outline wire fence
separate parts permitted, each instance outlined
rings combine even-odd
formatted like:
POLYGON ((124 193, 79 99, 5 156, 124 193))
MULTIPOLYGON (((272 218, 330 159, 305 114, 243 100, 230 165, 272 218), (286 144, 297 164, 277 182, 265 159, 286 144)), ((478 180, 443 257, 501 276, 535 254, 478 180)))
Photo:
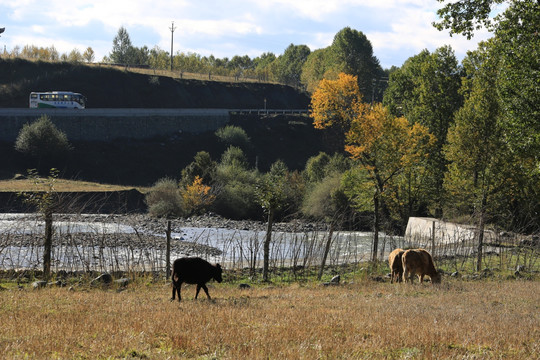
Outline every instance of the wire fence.
MULTIPOLYGON (((55 272, 82 273, 88 272, 115 273, 150 273, 163 276, 167 269, 167 234, 146 229, 140 224, 134 224, 97 217, 71 216, 67 218, 56 219, 54 223, 52 262, 51 270, 55 272)), ((199 256, 211 262, 219 262, 226 269, 241 276, 247 275, 257 278, 261 272, 265 231, 210 228, 180 227, 170 241, 170 259, 186 256, 199 256)), ((442 224, 431 233, 410 230, 404 237, 381 235, 378 259, 386 261, 386 255, 395 248, 426 248, 433 254, 436 264, 449 271, 472 272, 471 260, 476 258, 478 245, 474 231, 470 228, 459 226, 451 231, 446 223, 446 230, 442 231, 442 224)), ((1 218, 0 223, 0 270, 5 272, 32 271, 39 273, 43 265, 43 224, 39 216, 28 214, 1 218)), ((270 249, 270 271, 275 276, 301 278, 312 274, 314 268, 320 267, 329 233, 325 230, 298 231, 273 231, 270 249)), ((534 237, 515 234, 498 234, 491 232, 485 239, 483 268, 514 269, 520 267, 540 270, 540 249, 534 237)), ((372 241, 372 233, 348 231, 337 231, 333 233, 332 242, 326 265, 330 270, 346 265, 354 265, 370 260, 372 241)))

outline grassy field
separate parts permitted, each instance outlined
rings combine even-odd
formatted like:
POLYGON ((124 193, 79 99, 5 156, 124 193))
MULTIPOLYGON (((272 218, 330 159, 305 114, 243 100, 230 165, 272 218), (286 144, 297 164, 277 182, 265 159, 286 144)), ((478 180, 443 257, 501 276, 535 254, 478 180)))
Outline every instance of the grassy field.
POLYGON ((237 285, 225 282, 221 284, 211 283, 212 302, 203 298, 194 301, 195 286, 184 286, 182 303, 169 302, 171 289, 167 283, 139 279, 123 291, 75 287, 74 292, 62 287, 37 290, 11 288, 0 292, 0 352, 6 359, 100 359, 107 358, 172 359, 381 359, 538 359, 540 350, 540 283, 536 281, 480 281, 468 282, 449 279, 440 286, 380 283, 359 276, 347 279, 345 285, 325 287, 317 283, 279 285, 255 285, 249 290, 240 290, 237 285))
MULTIPOLYGON (((54 186, 56 191, 61 192, 85 192, 116 191, 129 190, 135 188, 132 186, 124 186, 104 184, 92 182, 64 179, 56 179, 54 186)), ((9 192, 22 192, 42 190, 47 190, 46 181, 43 184, 37 185, 30 179, 20 179, 16 180, 10 179, 12 180, 0 180, 0 191, 9 192)), ((144 192, 148 189, 139 187, 138 190, 144 192)))

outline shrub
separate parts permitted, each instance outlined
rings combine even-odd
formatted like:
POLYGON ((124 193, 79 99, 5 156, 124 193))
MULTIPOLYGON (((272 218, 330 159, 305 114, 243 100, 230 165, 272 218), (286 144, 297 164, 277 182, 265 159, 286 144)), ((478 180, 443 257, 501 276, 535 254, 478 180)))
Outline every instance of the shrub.
POLYGON ((203 178, 196 176, 192 184, 187 186, 182 192, 182 197, 185 210, 189 214, 197 214, 201 213, 212 204, 215 199, 215 195, 211 193, 211 187, 203 184, 202 182, 203 178))
POLYGON ((15 143, 15 149, 20 152, 36 158, 52 161, 57 160, 59 156, 66 153, 72 148, 67 138, 66 134, 55 126, 47 115, 43 115, 31 124, 25 124, 19 133, 15 143))
POLYGON ((220 165, 247 168, 248 163, 245 155, 241 148, 234 146, 230 146, 222 155, 220 165))
POLYGON ((149 208, 149 215, 156 217, 181 217, 184 213, 184 208, 182 198, 177 184, 175 180, 168 178, 163 178, 156 182, 146 196, 146 202, 149 208))
POLYGON ((216 179, 217 195, 213 207, 215 212, 225 217, 238 219, 255 218, 259 218, 261 214, 260 207, 256 204, 255 185, 258 180, 258 173, 252 170, 248 170, 244 167, 240 166, 235 162, 236 165, 230 165, 220 164, 217 169, 216 174, 216 179))
POLYGON ((221 141, 227 144, 241 147, 245 147, 250 143, 250 139, 247 134, 242 128, 232 125, 228 125, 224 127, 217 130, 215 134, 221 141))

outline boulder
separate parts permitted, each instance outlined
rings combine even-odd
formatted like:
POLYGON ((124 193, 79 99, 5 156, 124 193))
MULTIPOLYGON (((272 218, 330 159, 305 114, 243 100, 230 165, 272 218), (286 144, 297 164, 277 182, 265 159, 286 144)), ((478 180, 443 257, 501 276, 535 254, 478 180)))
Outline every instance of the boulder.
POLYGON ((99 276, 91 281, 91 285, 97 285, 101 284, 103 285, 107 285, 111 284, 112 280, 113 280, 111 275, 107 273, 104 273, 99 276))
POLYGON ((45 281, 36 281, 32 283, 33 290, 43 288, 47 286, 47 282, 45 281))
POLYGON ((114 283, 120 286, 121 287, 125 287, 130 283, 130 279, 128 278, 122 278, 120 279, 114 280, 114 283))

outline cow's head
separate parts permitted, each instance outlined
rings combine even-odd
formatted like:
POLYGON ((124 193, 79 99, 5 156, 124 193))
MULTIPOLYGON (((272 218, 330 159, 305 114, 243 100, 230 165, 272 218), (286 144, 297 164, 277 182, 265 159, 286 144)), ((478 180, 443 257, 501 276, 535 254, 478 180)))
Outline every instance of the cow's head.
POLYGON ((222 281, 222 269, 220 265, 221 264, 216 264, 213 278, 219 283, 223 282, 222 281))
POLYGON ((441 279, 442 277, 440 272, 438 270, 431 278, 432 285, 433 284, 437 284, 441 283, 441 279))

